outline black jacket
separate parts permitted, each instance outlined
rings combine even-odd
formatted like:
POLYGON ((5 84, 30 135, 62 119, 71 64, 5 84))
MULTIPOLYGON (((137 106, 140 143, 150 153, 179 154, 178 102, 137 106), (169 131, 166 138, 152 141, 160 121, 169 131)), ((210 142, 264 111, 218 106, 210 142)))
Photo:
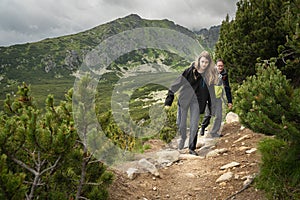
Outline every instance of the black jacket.
POLYGON ((192 64, 189 68, 185 69, 183 73, 175 80, 169 89, 167 97, 165 101, 165 105, 171 106, 174 99, 174 94, 179 90, 180 90, 179 97, 179 103, 182 108, 187 109, 194 95, 196 96, 199 104, 200 113, 203 114, 205 110, 205 106, 208 104, 211 108, 212 104, 210 93, 214 95, 213 85, 208 87, 203 76, 195 69, 194 64, 192 64))
POLYGON ((229 80, 227 71, 224 69, 223 69, 220 74, 222 75, 223 84, 225 91, 228 103, 232 103, 232 99, 231 90, 229 83, 229 80))

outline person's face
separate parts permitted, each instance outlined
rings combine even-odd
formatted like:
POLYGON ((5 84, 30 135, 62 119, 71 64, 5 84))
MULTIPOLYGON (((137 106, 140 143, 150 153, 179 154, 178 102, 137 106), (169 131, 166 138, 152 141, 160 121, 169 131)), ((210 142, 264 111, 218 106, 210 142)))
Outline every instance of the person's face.
POLYGON ((207 69, 205 68, 207 68, 209 64, 209 60, 207 58, 203 57, 201 57, 200 60, 200 70, 204 70, 203 71, 207 69))
POLYGON ((224 65, 222 61, 218 61, 217 64, 217 68, 219 73, 222 72, 223 68, 224 70, 224 65))

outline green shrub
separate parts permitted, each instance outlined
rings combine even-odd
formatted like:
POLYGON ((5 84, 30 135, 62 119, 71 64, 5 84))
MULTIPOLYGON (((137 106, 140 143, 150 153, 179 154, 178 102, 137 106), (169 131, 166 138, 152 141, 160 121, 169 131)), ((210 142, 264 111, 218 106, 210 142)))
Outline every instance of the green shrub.
POLYGON ((296 97, 298 96, 296 90, 294 90, 284 75, 275 66, 275 62, 268 63, 268 60, 262 64, 257 64, 257 72, 255 76, 248 77, 238 89, 235 93, 235 111, 240 116, 242 125, 243 124, 254 131, 270 135, 277 135, 284 138, 291 136, 288 132, 295 132, 299 131, 299 124, 300 112, 299 101, 296 97))
POLYGON ((90 196, 95 197, 95 191, 99 192, 96 199, 107 199, 108 196, 107 187, 111 183, 113 176, 100 161, 93 157, 87 150, 85 141, 80 140, 73 118, 72 102, 73 90, 70 90, 66 95, 65 101, 61 101, 59 106, 55 106, 55 101, 53 96, 49 95, 46 100, 45 110, 38 109, 31 95, 29 86, 24 83, 19 88, 16 98, 7 95, 4 107, 4 111, 0 113, 0 199, 42 199, 85 199, 90 196))
POLYGON ((165 125, 161 130, 159 133, 159 135, 160 139, 167 143, 171 142, 171 141, 177 134, 176 115, 177 117, 177 103, 174 103, 178 101, 175 98, 174 102, 170 108, 165 110, 167 117, 166 122, 165 120, 165 125))
POLYGON ((259 143, 259 149, 262 155, 262 161, 259 175, 256 180, 258 188, 265 190, 266 194, 269 199, 300 199, 300 129, 299 125, 300 115, 300 89, 294 89, 284 75, 275 66, 275 60, 271 60, 257 65, 257 72, 255 76, 248 77, 238 89, 235 94, 235 111, 240 117, 241 123, 253 130, 253 131, 276 136, 262 141, 259 143))
POLYGON ((291 145, 291 143, 280 139, 266 139, 261 141, 259 145, 259 149, 262 155, 262 162, 259 175, 256 180, 256 186, 260 189, 266 190, 266 197, 273 200, 276 199, 280 200, 283 199, 300 199, 300 169, 299 146, 291 145))

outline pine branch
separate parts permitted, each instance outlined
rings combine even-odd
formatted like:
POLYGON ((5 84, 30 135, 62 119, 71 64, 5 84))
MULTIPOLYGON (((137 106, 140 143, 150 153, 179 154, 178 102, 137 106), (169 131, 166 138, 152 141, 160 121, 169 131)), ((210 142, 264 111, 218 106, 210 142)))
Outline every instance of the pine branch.
POLYGON ((81 174, 79 183, 76 196, 75 199, 80 199, 81 197, 80 195, 84 184, 85 182, 87 166, 89 159, 86 161, 88 150, 86 145, 87 143, 86 134, 84 134, 83 147, 83 157, 81 165, 81 174))
POLYGON ((26 169, 36 176, 38 175, 38 172, 21 161, 16 158, 12 156, 10 156, 13 161, 22 167, 26 169))
POLYGON ((40 153, 38 153, 38 159, 36 160, 33 154, 33 159, 35 164, 36 170, 27 165, 13 156, 10 156, 13 161, 22 167, 26 169, 31 172, 35 176, 33 181, 32 184, 31 190, 29 195, 26 194, 26 199, 29 200, 33 199, 34 195, 35 188, 38 186, 42 185, 44 184, 40 183, 40 179, 41 175, 50 170, 51 172, 57 166, 61 158, 61 156, 59 156, 53 165, 47 168, 40 172, 40 170, 44 164, 45 164, 46 160, 41 161, 40 157, 40 153))
POLYGON ((90 200, 88 198, 80 196, 80 197, 77 198, 79 199, 90 200))
MULTIPOLYGON (((23 181, 23 183, 32 185, 33 183, 34 182, 27 181, 23 181)), ((46 184, 44 183, 39 183, 38 186, 44 186, 46 184)))
POLYGON ((100 186, 104 183, 102 182, 100 183, 85 183, 84 185, 98 186, 100 186))
POLYGON ((55 162, 53 166, 52 164, 52 166, 45 169, 40 173, 41 175, 46 172, 49 171, 51 171, 52 172, 58 164, 61 158, 61 156, 59 156, 55 162))

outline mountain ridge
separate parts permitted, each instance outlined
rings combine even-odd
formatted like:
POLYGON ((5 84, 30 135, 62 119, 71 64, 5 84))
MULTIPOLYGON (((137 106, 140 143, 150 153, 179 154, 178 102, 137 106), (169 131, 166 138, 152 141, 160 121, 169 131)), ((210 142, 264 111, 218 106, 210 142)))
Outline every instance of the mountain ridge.
POLYGON ((6 47, 0 47, 0 85, 3 89, 0 93, 1 99, 4 99, 6 93, 12 93, 17 90, 17 86, 24 82, 31 84, 33 93, 39 96, 46 96, 50 93, 59 93, 59 96, 63 96, 72 85, 75 78, 72 74, 79 68, 85 55, 100 43, 107 38, 127 30, 131 30, 135 28, 150 27, 154 27, 167 28, 175 30, 185 34, 195 39, 199 40, 199 35, 192 31, 167 19, 159 20, 153 20, 143 19, 136 14, 131 14, 126 16, 78 33, 51 38, 47 38, 37 42, 18 44, 6 47))
POLYGON ((199 30, 194 32, 201 37, 202 45, 203 45, 211 49, 214 49, 215 45, 219 38, 220 31, 221 25, 216 25, 218 26, 211 26, 209 29, 205 28, 199 30))

